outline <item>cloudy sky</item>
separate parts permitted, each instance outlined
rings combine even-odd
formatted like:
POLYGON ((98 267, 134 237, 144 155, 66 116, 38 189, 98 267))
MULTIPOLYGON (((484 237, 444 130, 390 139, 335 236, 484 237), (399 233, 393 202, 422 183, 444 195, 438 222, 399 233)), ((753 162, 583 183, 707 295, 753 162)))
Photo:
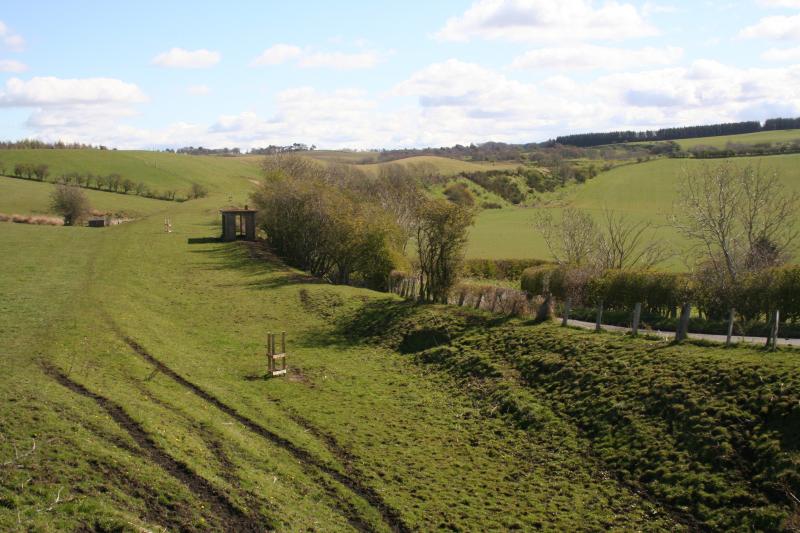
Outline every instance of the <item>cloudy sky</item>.
POLYGON ((528 142, 545 140, 559 134, 620 129, 641 129, 800 115, 800 0, 655 0, 485 0, 289 2, 161 2, 25 1, 7 0, 0 7, 0 139, 28 137, 105 144, 121 148, 158 148, 190 145, 251 147, 302 142, 326 148, 417 147, 488 141, 528 142))

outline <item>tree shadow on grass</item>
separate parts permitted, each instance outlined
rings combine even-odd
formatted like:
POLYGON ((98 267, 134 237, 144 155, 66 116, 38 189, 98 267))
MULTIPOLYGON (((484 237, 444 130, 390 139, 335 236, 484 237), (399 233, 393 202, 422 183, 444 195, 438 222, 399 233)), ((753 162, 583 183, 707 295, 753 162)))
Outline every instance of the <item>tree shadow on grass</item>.
POLYGON ((235 285, 240 286, 244 285, 254 289, 263 290, 298 284, 317 284, 326 282, 299 270, 289 267, 262 242, 235 241, 224 243, 217 239, 197 239, 198 243, 219 243, 223 245, 209 248, 201 248, 190 250, 191 253, 203 255, 209 259, 205 266, 212 270, 235 270, 250 278, 255 278, 235 285))
POLYGON ((309 348, 343 347, 368 344, 378 344, 403 353, 415 353, 445 344, 466 333, 480 329, 501 326, 518 319, 509 316, 497 315, 468 308, 418 303, 388 296, 384 298, 367 299, 359 306, 333 319, 329 325, 309 330, 296 340, 303 346, 309 348))

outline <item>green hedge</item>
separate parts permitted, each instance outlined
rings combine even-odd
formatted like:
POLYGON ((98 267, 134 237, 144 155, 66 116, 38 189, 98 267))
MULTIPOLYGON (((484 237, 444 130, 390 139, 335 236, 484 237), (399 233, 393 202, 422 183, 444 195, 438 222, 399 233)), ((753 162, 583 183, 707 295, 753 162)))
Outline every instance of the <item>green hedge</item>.
POLYGON ((470 278, 506 280, 518 280, 522 275, 523 271, 531 267, 542 265, 547 263, 545 261, 533 259, 468 259, 464 261, 462 269, 462 276, 470 278))
POLYGON ((567 269, 553 265, 544 265, 526 269, 521 276, 521 288, 533 295, 550 295, 561 300, 570 297, 574 306, 592 306, 602 300, 605 308, 609 310, 631 310, 636 302, 642 303, 644 311, 666 316, 671 315, 685 302, 689 302, 705 316, 714 319, 725 319, 732 304, 741 316, 749 321, 766 318, 773 309, 780 310, 783 322, 800 320, 800 265, 765 270, 743 277, 728 297, 714 285, 693 279, 687 274, 671 273, 642 270, 636 271, 608 270, 599 275, 580 269, 567 269))

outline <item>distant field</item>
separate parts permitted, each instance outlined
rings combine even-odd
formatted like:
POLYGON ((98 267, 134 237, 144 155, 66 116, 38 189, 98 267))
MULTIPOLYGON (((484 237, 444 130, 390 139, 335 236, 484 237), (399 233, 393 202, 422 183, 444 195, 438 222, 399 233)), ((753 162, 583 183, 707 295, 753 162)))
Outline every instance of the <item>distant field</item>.
POLYGON ((381 163, 359 165, 359 168, 370 173, 377 173, 379 168, 386 165, 395 164, 405 165, 410 164, 422 164, 433 165, 442 175, 450 175, 468 171, 477 171, 499 169, 514 169, 520 166, 519 164, 514 162, 480 163, 472 162, 437 156, 415 156, 394 161, 381 163))
POLYGON ((161 191, 173 189, 181 194, 194 182, 202 183, 213 190, 226 191, 237 191, 250 186, 248 179, 260 176, 258 165, 261 157, 244 157, 194 156, 159 152, 141 151, 61 150, 0 150, 0 161, 5 167, 5 173, 11 173, 16 163, 48 164, 52 179, 64 173, 75 172, 107 175, 117 173, 136 182, 143 182, 152 188, 161 191))
POLYGON ((800 130, 778 130, 776 131, 769 131, 746 134, 698 138, 677 140, 676 142, 680 145, 683 150, 687 150, 695 146, 700 145, 712 146, 718 148, 724 148, 728 142, 746 144, 788 142, 800 140, 800 130))
POLYGON ((373 158, 378 156, 378 152, 372 151, 356 151, 334 150, 312 150, 314 151, 301 152, 301 154, 316 159, 328 162, 335 162, 352 164, 356 164, 367 158, 373 158))
MULTIPOLYGON (((661 159, 646 163, 622 166, 601 174, 588 182, 545 197, 557 206, 573 206, 598 215, 606 208, 625 213, 635 220, 646 220, 659 227, 656 233, 677 251, 682 250, 679 236, 667 224, 667 218, 677 197, 677 191, 684 169, 690 170, 706 164, 718 164, 720 160, 661 159)), ((506 208, 498 210, 486 210, 480 213, 472 230, 466 256, 473 258, 540 258, 549 259, 550 255, 543 241, 530 226, 536 208, 506 208)), ((777 170, 787 188, 800 192, 800 154, 754 158, 733 158, 734 164, 741 165, 750 163, 760 164, 763 170, 777 170)), ((681 269, 682 263, 677 255, 667 266, 681 269)), ((558 216, 562 207, 548 207, 558 216)))
MULTIPOLYGON (((50 195, 55 185, 51 184, 7 177, 0 177, 0 213, 25 215, 34 214, 52 214, 49 209, 50 195)), ((163 210, 174 209, 177 203, 140 197, 132 194, 127 195, 84 189, 94 209, 118 213, 123 212, 132 216, 137 216, 150 214, 163 210)))

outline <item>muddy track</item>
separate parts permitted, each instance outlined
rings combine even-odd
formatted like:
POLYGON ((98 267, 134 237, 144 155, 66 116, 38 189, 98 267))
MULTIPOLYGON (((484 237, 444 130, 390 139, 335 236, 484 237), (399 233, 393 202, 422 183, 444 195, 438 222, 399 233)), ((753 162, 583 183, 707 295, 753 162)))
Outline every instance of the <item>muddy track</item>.
MULTIPOLYGON (((403 520, 398 511, 387 504, 376 490, 366 485, 356 477, 341 472, 326 464, 306 450, 244 415, 195 384, 191 382, 151 355, 146 349, 133 339, 126 335, 112 322, 112 328, 132 350, 160 371, 205 401, 211 404, 256 434, 273 444, 282 448, 293 456, 303 465, 309 466, 329 476, 367 502, 379 513, 387 526, 392 530, 399 533, 405 533, 413 531, 403 520)), ((337 498, 337 507, 349 515, 348 519, 355 528, 364 531, 370 531, 374 529, 369 523, 354 515, 355 510, 352 505, 337 498)), ((336 496, 333 487, 323 486, 329 495, 336 496)), ((317 475, 317 480, 321 481, 317 475)))
POLYGON ((46 374, 63 386, 78 394, 91 399, 111 417, 118 425, 124 429, 137 444, 144 456, 167 472, 179 481, 200 499, 208 504, 209 508, 222 523, 225 531, 257 532, 272 529, 274 526, 257 517, 246 515, 239 509, 205 479, 195 473, 183 463, 175 459, 156 445, 142 426, 133 419, 118 405, 105 397, 93 392, 71 379, 60 370, 53 366, 43 362, 41 366, 46 374))

